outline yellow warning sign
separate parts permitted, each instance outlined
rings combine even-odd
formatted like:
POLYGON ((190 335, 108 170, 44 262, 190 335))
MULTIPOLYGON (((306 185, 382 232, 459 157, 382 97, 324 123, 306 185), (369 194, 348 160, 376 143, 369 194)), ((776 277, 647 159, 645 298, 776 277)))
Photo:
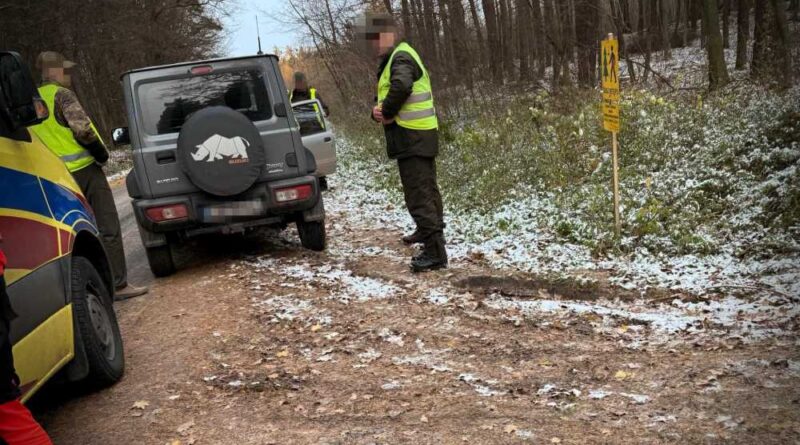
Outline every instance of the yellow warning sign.
POLYGON ((605 129, 612 132, 618 132, 620 128, 619 97, 619 49, 617 39, 610 35, 609 38, 601 42, 601 60, 602 66, 601 73, 602 77, 603 99, 602 106, 604 125, 605 129))

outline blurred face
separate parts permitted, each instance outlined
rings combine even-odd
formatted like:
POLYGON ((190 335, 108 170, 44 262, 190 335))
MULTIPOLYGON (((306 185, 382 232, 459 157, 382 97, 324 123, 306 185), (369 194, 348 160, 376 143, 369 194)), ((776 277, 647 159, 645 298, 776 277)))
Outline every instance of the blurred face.
POLYGON ((369 42, 374 55, 377 57, 381 57, 385 55, 395 46, 397 37, 395 32, 391 31, 385 31, 379 33, 368 35, 369 42))
POLYGON ((50 80, 56 82, 65 87, 71 87, 71 76, 68 70, 62 67, 47 67, 45 73, 45 78, 50 80))
POLYGON ((295 88, 296 90, 300 90, 302 91, 307 89, 307 84, 305 80, 296 80, 295 83, 295 88))

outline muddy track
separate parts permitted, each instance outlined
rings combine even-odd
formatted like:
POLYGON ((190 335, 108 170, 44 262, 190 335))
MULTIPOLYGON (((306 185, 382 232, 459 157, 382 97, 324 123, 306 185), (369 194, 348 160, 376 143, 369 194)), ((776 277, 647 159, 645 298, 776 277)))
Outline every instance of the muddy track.
MULTIPOLYGON (((116 188, 133 282, 151 282, 150 295, 116 305, 126 345, 127 374, 118 385, 95 394, 65 397, 48 391, 37 403, 40 417, 57 444, 262 444, 317 443, 340 444, 405 443, 412 444, 609 443, 791 443, 800 437, 800 360, 797 335, 788 334, 752 341, 730 327, 718 328, 694 312, 665 321, 652 315, 660 294, 631 313, 626 309, 635 296, 609 286, 547 279, 486 267, 478 257, 456 260, 450 269, 420 276, 409 274, 406 263, 413 251, 399 243, 399 230, 351 222, 346 207, 330 205, 328 228, 331 244, 326 253, 317 254, 302 250, 293 230, 256 239, 206 240, 187 249, 181 272, 165 280, 150 277, 127 200, 116 188)), ((796 330, 795 324, 775 328, 796 330)))

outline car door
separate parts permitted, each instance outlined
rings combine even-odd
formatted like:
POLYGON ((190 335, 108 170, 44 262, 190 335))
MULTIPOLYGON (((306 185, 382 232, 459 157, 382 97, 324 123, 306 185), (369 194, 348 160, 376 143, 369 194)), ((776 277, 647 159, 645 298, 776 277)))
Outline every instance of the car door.
POLYGON ((310 150, 314 155, 317 166, 317 176, 326 177, 336 172, 336 157, 334 137, 329 124, 322 112, 323 108, 319 100, 313 99, 292 103, 293 112, 300 128, 300 132, 304 146, 310 150))

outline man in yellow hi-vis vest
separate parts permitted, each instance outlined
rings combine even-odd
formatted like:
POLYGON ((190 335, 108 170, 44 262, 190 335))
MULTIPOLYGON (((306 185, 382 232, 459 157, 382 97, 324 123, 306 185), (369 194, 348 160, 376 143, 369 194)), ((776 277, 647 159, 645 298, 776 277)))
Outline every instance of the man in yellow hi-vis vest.
POLYGON ((379 60, 376 104, 373 109, 372 118, 383 125, 389 158, 397 160, 407 208, 416 224, 416 231, 402 238, 407 244, 424 243, 424 251, 412 259, 411 268, 415 273, 446 267, 448 262, 444 236, 443 205, 436 178, 436 157, 438 153, 438 124, 429 74, 418 54, 409 43, 398 38, 397 31, 391 16, 384 14, 370 14, 365 17, 364 36, 372 52, 379 60))
POLYGON ((76 181, 93 210, 111 265, 116 287, 115 299, 125 299, 144 294, 149 289, 130 285, 127 281, 127 273, 120 224, 112 192, 101 166, 108 160, 108 152, 97 130, 78 100, 76 95, 70 89, 72 78, 72 71, 76 64, 67 60, 59 52, 45 51, 40 54, 36 62, 42 73, 42 85, 39 89, 40 94, 50 110, 49 116, 45 121, 31 129, 53 153, 62 159, 76 181))
POLYGON ((318 90, 314 87, 309 85, 305 73, 297 71, 293 74, 294 82, 294 89, 289 93, 290 103, 317 99, 321 104, 326 118, 330 115, 328 107, 319 95, 318 90))

